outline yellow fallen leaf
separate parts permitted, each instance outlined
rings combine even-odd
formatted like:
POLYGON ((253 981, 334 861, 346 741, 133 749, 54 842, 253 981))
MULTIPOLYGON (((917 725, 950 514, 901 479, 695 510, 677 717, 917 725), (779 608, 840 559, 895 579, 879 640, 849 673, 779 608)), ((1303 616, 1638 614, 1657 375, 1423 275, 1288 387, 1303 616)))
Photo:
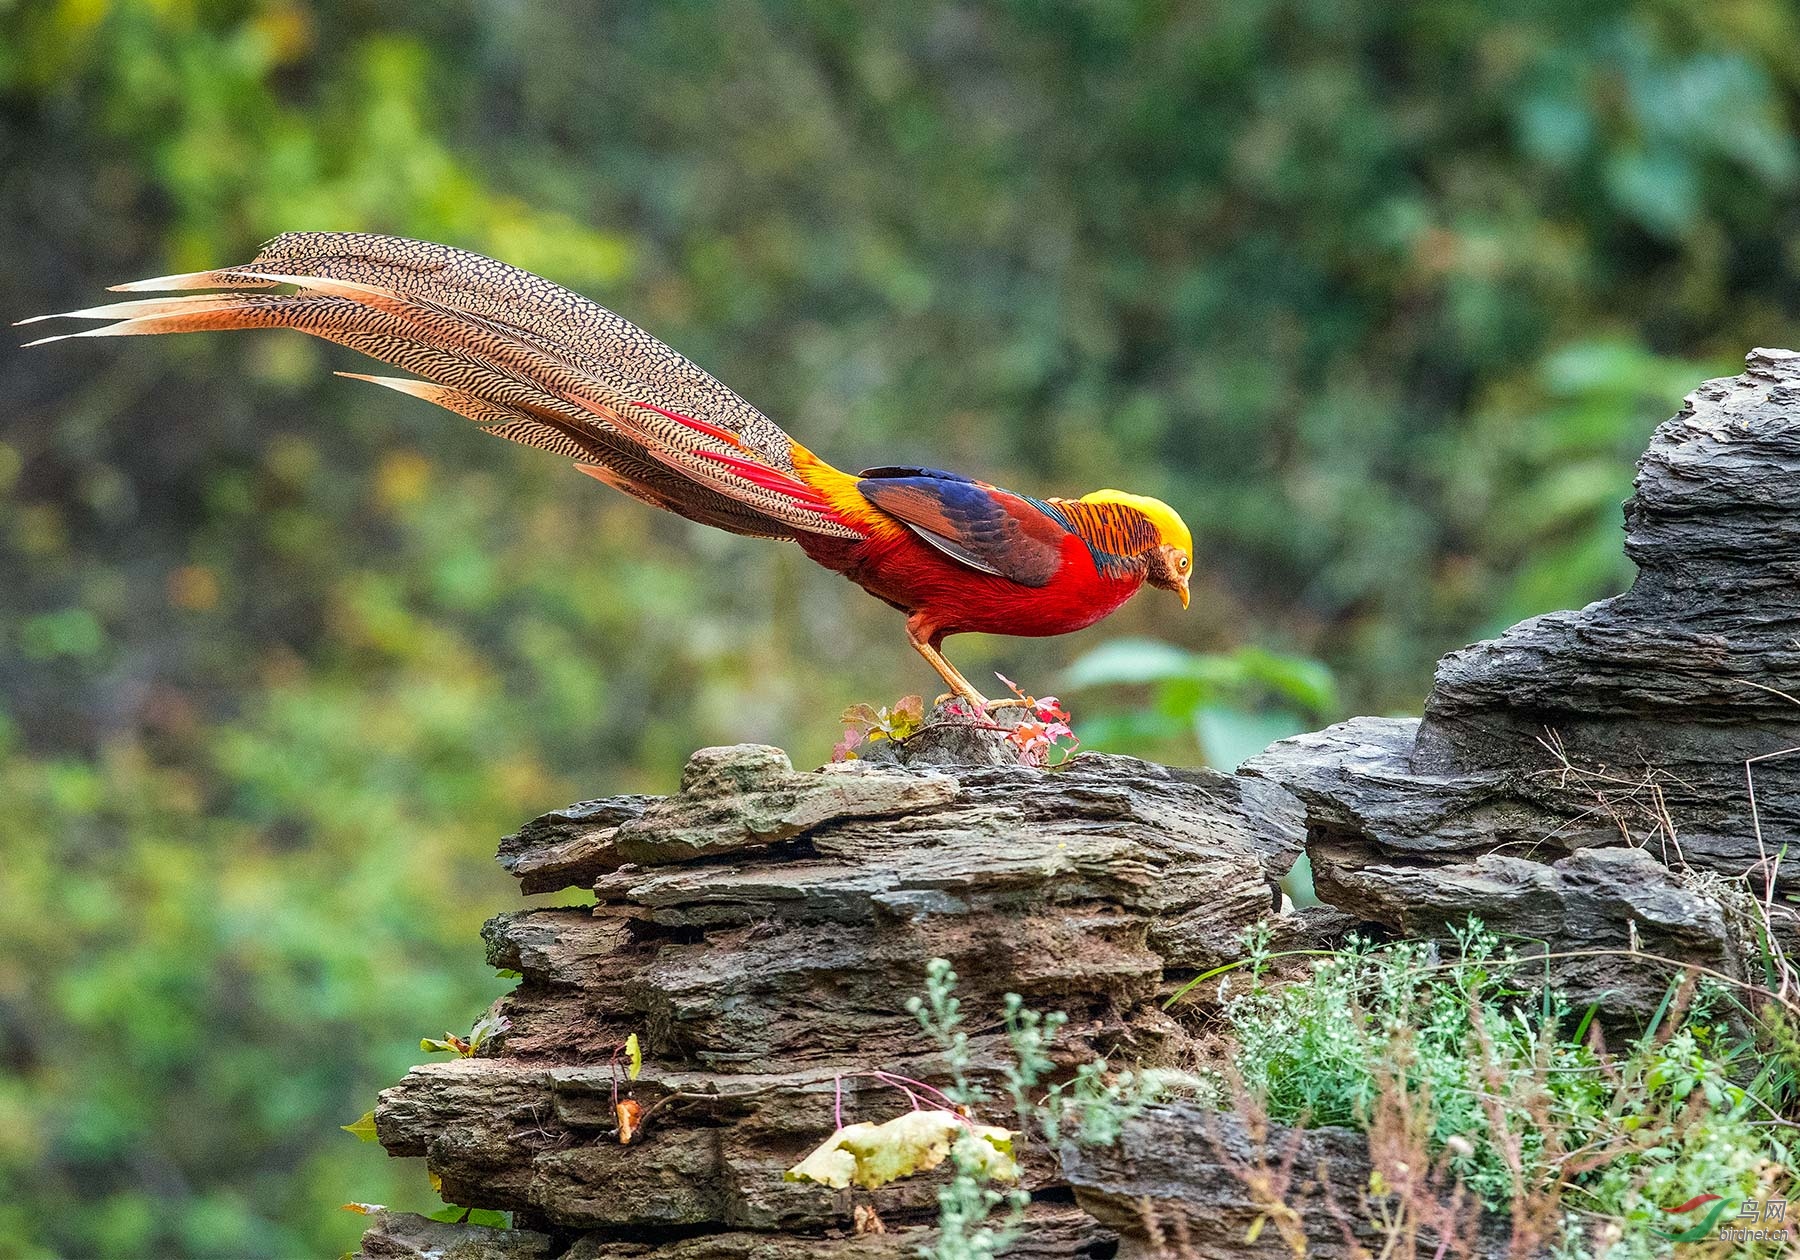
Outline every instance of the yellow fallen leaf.
POLYGON ((865 1122, 842 1127, 783 1176, 788 1181, 813 1181, 839 1190, 852 1184, 869 1189, 939 1166, 949 1154, 952 1144, 965 1134, 974 1139, 969 1148, 976 1161, 978 1174, 992 1180, 1014 1181, 1020 1173, 1011 1153, 1013 1134, 1007 1129, 971 1124, 948 1110, 919 1110, 879 1124, 865 1122))

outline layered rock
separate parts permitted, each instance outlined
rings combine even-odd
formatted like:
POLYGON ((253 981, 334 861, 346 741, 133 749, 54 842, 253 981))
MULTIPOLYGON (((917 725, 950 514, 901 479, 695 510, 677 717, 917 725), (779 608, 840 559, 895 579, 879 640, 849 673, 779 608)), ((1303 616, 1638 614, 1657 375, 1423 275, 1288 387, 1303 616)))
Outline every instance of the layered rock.
MULTIPOLYGON (((1186 1104, 1154 1104, 1126 1122, 1116 1142, 1103 1146, 1064 1143, 1062 1164, 1079 1206, 1119 1235, 1118 1260, 1237 1260, 1241 1257, 1290 1257, 1300 1253, 1314 1260, 1364 1260, 1372 1255, 1449 1254, 1486 1260, 1526 1253, 1512 1251, 1506 1221, 1433 1181, 1428 1159, 1415 1176, 1414 1197, 1403 1212, 1398 1206, 1401 1189, 1374 1176, 1368 1137, 1345 1128, 1296 1129, 1186 1104), (1420 1237, 1418 1248, 1404 1246, 1405 1236, 1385 1224, 1407 1220, 1420 1237)), ((1408 1161, 1397 1156, 1386 1162, 1394 1176, 1405 1177, 1408 1161)))
MULTIPOLYGON (((778 749, 749 746, 696 753, 677 796, 587 802, 539 819, 502 844, 502 860, 528 891, 591 887, 596 905, 502 913, 486 927, 490 961, 522 977, 500 1008, 512 1027, 494 1055, 418 1067, 382 1096, 375 1123, 390 1153, 424 1156, 450 1201, 510 1211, 557 1256, 822 1256, 852 1229, 855 1205, 872 1206, 895 1232, 856 1239, 857 1255, 909 1254, 934 1212, 939 1173, 853 1194, 783 1180, 782 1173, 844 1121, 884 1118, 906 1107, 900 1093, 867 1075, 874 1069, 942 1083, 947 1069, 903 1002, 922 989, 925 960, 943 956, 957 969, 977 1078, 995 1084, 1006 1043, 998 1018, 1006 992, 1071 1017, 1062 1041, 1069 1062, 1111 1052, 1149 1061, 1179 1052, 1184 1034, 1158 1007, 1167 979, 1234 959, 1243 930, 1276 904, 1275 881, 1300 849, 1299 812, 1280 789, 1207 771, 1172 770, 1121 757, 1083 756, 1053 773, 1010 765, 925 769, 851 762, 801 774, 778 749), (641 1137, 619 1142, 615 1103, 624 1096, 646 1110, 641 1137), (635 1032, 645 1049, 642 1076, 626 1081, 617 1050, 635 1032)), ((1110 1234, 1056 1197, 1032 1208, 1033 1255, 1096 1255, 1110 1234)), ((397 1218, 373 1232, 365 1254, 396 1246, 421 1229, 397 1218)), ((1059 1182, 1047 1152, 1026 1152, 1027 1186, 1042 1190, 1059 1182)))
MULTIPOLYGON (((1473 914, 1517 944, 1552 954, 1554 978, 1578 1004, 1642 1013, 1666 991, 1671 959, 1733 972, 1747 912, 1800 941, 1782 897, 1793 891, 1800 814, 1800 687, 1800 357, 1758 350, 1744 376, 1704 384, 1655 436, 1626 509, 1628 552, 1640 568, 1631 591, 1583 610, 1540 617, 1443 659, 1422 720, 1360 718, 1276 744, 1233 776, 1088 755, 1053 773, 1019 767, 1004 729, 1011 718, 940 724, 906 743, 864 747, 865 760, 801 774, 775 748, 741 747, 696 753, 675 796, 591 800, 542 817, 502 843, 501 859, 527 893, 592 890, 594 905, 510 911, 486 926, 490 960, 522 977, 500 1008, 512 1027, 477 1058, 420 1066, 382 1096, 375 1123, 390 1153, 423 1156, 452 1202, 513 1211, 518 1228, 501 1232, 385 1215, 364 1239, 364 1256, 442 1260, 765 1260, 912 1256, 929 1237, 941 1172, 854 1193, 783 1181, 781 1174, 843 1120, 885 1119, 905 1103, 873 1070, 943 1084, 948 1068, 905 1007, 933 957, 957 969, 975 1079, 994 1091, 1008 1048, 998 1017, 1005 993, 1070 1016, 1061 1066, 1103 1054, 1145 1065, 1192 1055, 1188 1034, 1160 1009, 1172 981, 1236 959, 1243 931, 1279 904, 1274 882, 1305 844, 1327 913, 1276 920, 1277 949, 1328 947, 1350 922, 1438 939, 1473 914), (643 1108, 642 1135, 620 1143, 618 1101, 643 1108), (642 1076, 628 1081, 619 1052, 634 1033, 646 1052, 642 1076)), ((1232 1256, 1304 1246, 1319 1256, 1350 1255, 1374 1238, 1368 1142, 1341 1130, 1262 1132, 1226 1115, 1155 1105, 1130 1120, 1115 1147, 1023 1151, 1033 1204, 1016 1257, 1232 1256)), ((1498 1255, 1502 1240, 1466 1231, 1458 1247, 1498 1255)))
MULTIPOLYGON (((410 1213, 382 1213, 364 1236, 360 1256, 366 1260, 914 1260, 936 1231, 916 1224, 877 1234, 803 1235, 732 1231, 656 1241, 629 1241, 589 1233, 571 1243, 565 1234, 525 1229, 501 1229, 441 1223, 410 1213)), ((1033 1208, 1029 1227, 1006 1255, 1017 1260, 1067 1260, 1070 1256, 1104 1260, 1116 1253, 1109 1237, 1079 1207, 1033 1208)))
MULTIPOLYGON (((1750 354, 1745 375, 1704 383, 1653 437, 1626 508, 1626 550, 1639 569, 1630 591, 1580 610, 1536 617, 1441 660, 1422 720, 1361 718, 1274 745, 1242 771, 1287 787, 1305 803, 1315 881, 1324 900, 1398 932, 1434 935, 1472 913, 1507 932, 1563 950, 1640 941, 1645 949, 1729 969, 1734 943, 1717 906, 1694 891, 1693 871, 1743 878, 1775 905, 1800 883, 1800 857, 1774 868, 1781 848, 1800 849, 1800 753, 1800 687, 1800 355, 1761 349, 1750 354)), ((1660 992, 1667 973, 1628 963, 1619 968, 1591 959, 1559 977, 1585 996, 1660 992)), ((1793 933, 1792 918, 1776 913, 1776 929, 1793 933)))

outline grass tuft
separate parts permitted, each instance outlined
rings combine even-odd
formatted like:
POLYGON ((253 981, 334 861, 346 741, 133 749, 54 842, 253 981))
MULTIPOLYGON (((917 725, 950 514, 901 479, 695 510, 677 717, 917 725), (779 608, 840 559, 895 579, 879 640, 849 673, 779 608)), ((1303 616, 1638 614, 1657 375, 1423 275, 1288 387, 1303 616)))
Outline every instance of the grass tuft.
MULTIPOLYGON (((1368 1133, 1375 1174, 1361 1196, 1376 1224, 1407 1255, 1420 1234, 1449 1242, 1438 1254, 1458 1254, 1469 1245, 1465 1223, 1477 1205, 1509 1222, 1511 1254, 1632 1259, 1673 1255, 1673 1235, 1693 1225, 1695 1219, 1668 1211, 1704 1194, 1729 1199, 1728 1222, 1744 1200, 1787 1199, 1793 1192, 1795 1022, 1784 1005, 1747 1010, 1728 987, 1689 971, 1674 981, 1647 1030, 1617 1052, 1608 1049, 1591 1009, 1576 1013, 1556 991, 1531 991, 1512 980, 1522 959, 1475 921, 1454 936, 1455 957, 1442 961, 1431 944, 1408 942, 1376 946, 1359 940, 1317 962, 1305 983, 1265 984, 1263 937, 1251 940, 1250 989, 1225 1003, 1222 1015, 1236 1051, 1231 1066, 1247 1096, 1272 1120, 1301 1125, 1344 1125, 1368 1133)), ((1778 1255, 1781 1244, 1733 1243, 1732 1255, 1778 1255)))

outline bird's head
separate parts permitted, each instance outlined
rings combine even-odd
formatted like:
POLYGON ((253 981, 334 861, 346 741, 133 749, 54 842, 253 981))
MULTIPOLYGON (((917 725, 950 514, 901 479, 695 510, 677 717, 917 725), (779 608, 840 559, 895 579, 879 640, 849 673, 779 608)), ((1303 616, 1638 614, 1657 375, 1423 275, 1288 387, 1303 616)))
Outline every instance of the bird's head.
POLYGON ((1191 532, 1178 513, 1162 500, 1104 488, 1081 497, 1083 503, 1114 504, 1132 510, 1149 521, 1154 528, 1157 542, 1141 554, 1147 565, 1146 580, 1150 585, 1177 593, 1185 609, 1190 604, 1189 581, 1193 562, 1191 532))

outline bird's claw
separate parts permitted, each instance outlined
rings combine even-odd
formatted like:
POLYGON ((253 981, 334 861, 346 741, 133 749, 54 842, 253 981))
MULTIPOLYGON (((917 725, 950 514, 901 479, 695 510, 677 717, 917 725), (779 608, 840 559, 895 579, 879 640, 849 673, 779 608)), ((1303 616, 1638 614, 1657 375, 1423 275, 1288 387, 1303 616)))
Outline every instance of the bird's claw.
POLYGON ((983 711, 1012 707, 1029 707, 1029 702, 1020 698, 1005 698, 990 700, 978 695, 970 696, 947 692, 937 696, 933 703, 933 708, 938 708, 953 700, 958 700, 975 705, 983 711))
POLYGON ((972 694, 966 694, 958 692, 949 692, 939 695, 933 702, 933 708, 939 708, 952 701, 972 706, 983 713, 997 702, 987 700, 978 693, 972 694))

